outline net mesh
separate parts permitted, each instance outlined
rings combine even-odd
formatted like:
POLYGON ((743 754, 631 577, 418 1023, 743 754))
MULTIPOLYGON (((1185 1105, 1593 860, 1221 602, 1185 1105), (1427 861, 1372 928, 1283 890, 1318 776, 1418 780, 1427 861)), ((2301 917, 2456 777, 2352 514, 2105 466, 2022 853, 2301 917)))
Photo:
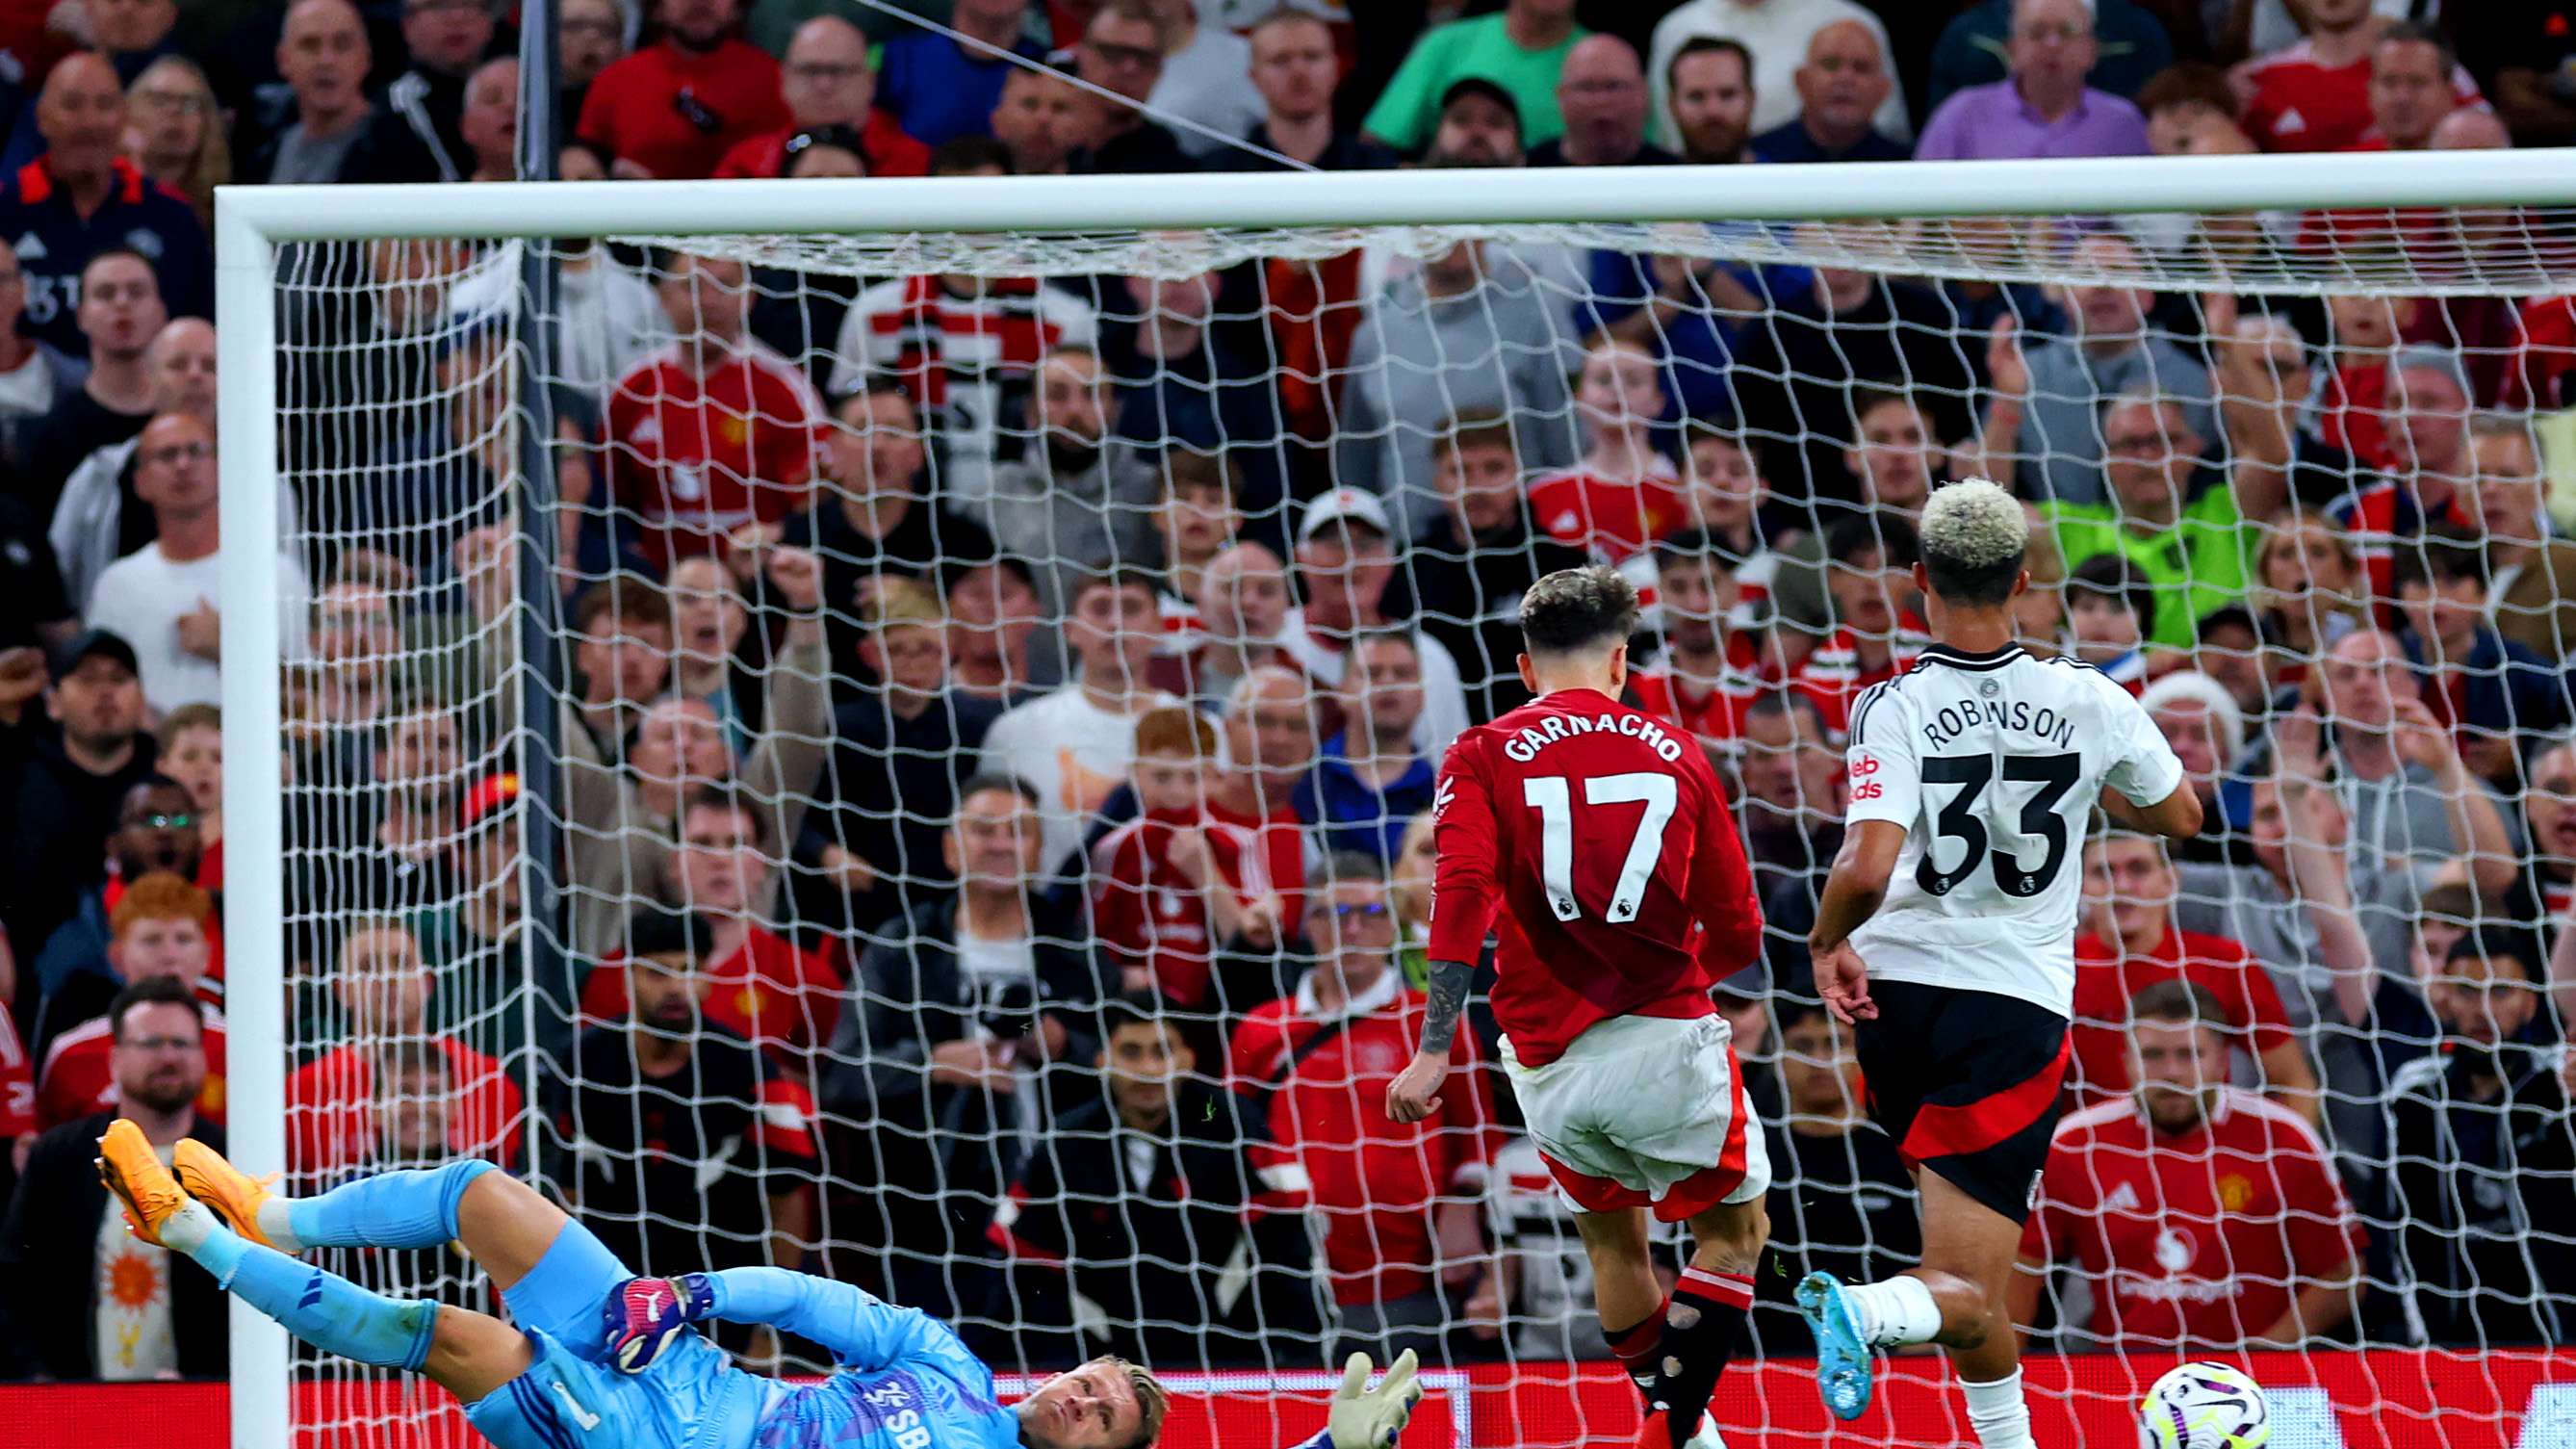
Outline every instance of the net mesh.
MULTIPOLYGON (((2176 1357, 2280 1335, 2313 1366, 2357 1346, 2555 1343, 2576 1277, 2576 1180, 2548 964, 2576 858, 2564 662, 2576 575, 2551 523, 2576 457, 2562 385, 2576 352, 2568 226, 2555 212, 2403 212, 1535 228, 598 239, 541 244, 559 286, 536 376, 521 246, 400 240, 280 249, 278 445, 313 616, 284 661, 291 1171, 299 1189, 462 1154, 494 1156, 545 1185, 638 1272, 801 1265, 929 1310, 1002 1369, 1046 1371, 1105 1348, 1163 1367, 1307 1371, 1326 1351, 1407 1344, 1526 1384, 1604 1356, 1581 1245, 1513 1106, 1480 987, 1449 1108, 1424 1129, 1394 1129, 1380 1107, 1411 1033, 1386 1000, 1422 981, 1433 769, 1450 739, 1518 703, 1516 600, 1540 572, 1598 559, 1644 588, 1636 699, 1722 751, 1767 910, 1766 952, 1718 992, 1778 1179, 1749 1354, 1804 1354, 1787 1287, 1810 1268, 1873 1280, 1919 1253, 1913 1195, 1895 1147, 1865 1123, 1849 1037, 1814 1010, 1803 941, 1849 794, 1838 743, 1852 697, 1925 643, 1903 563, 1928 488, 1972 473, 2004 479, 2041 519, 2024 633, 2144 691, 2209 805, 2210 828, 2163 859, 2089 854, 2073 1107, 2127 1101, 2126 991, 2180 972, 2219 997, 2229 1092, 2205 1129, 2059 1149, 2031 1243, 2038 1341, 2155 1373, 2176 1357), (1384 899, 1399 930, 1381 943, 1333 906, 1384 899), (519 526, 528 458, 547 468, 545 519, 519 526)), ((470 1442, 420 1395, 312 1355, 299 1427, 349 1441, 470 1442)), ((333 1258, 386 1290, 498 1309, 471 1262, 444 1252, 333 1258)), ((1754 1442, 1816 1442, 1824 1425, 1792 1378, 1720 1395, 1720 1422, 1754 1442)), ((2126 1415, 2136 1385, 2083 1369, 2058 1411, 2095 1430, 2126 1415)), ((755 1367, 820 1368, 814 1347, 747 1330, 725 1341, 755 1367)), ((1619 1433, 1580 1414, 1525 1418, 1518 1443, 1619 1433)), ((1907 1443, 1965 1432, 1952 1403, 1897 1433, 1907 1443)))

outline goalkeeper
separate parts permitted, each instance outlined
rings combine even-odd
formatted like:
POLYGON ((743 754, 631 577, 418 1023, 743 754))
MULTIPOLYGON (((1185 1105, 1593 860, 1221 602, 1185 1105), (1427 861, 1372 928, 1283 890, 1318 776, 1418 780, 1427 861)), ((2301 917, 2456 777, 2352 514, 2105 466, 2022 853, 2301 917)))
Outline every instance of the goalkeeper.
MULTIPOLYGON (((853 1286, 775 1268, 738 1268, 665 1280, 636 1278, 593 1235, 532 1189, 480 1160, 363 1178, 311 1199, 274 1195, 199 1142, 183 1141, 166 1167, 134 1123, 119 1119, 100 1140, 99 1172, 138 1237, 193 1259, 227 1289, 310 1344, 358 1362, 422 1372, 463 1402, 470 1424, 500 1449, 819 1449, 826 1445, 902 1449, 1146 1449, 1159 1435, 1168 1399, 1151 1372, 1116 1358, 1100 1357, 1054 1377, 1013 1407, 995 1403, 992 1372, 951 1331, 920 1311, 892 1306, 853 1286), (388 1299, 292 1256, 316 1246, 426 1247, 459 1240, 497 1285, 515 1323, 431 1302, 388 1299), (843 1371, 805 1387, 749 1374, 686 1325, 708 1319, 771 1324, 827 1347, 843 1371)), ((1372 1391, 1365 1355, 1352 1355, 1325 1433, 1297 1449, 1390 1449, 1420 1392, 1408 1352, 1372 1391)))

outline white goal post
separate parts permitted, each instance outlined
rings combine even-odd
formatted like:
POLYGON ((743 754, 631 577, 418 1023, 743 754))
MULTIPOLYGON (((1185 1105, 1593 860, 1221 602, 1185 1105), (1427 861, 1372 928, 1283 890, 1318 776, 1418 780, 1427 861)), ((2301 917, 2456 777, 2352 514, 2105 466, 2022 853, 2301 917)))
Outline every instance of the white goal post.
MULTIPOLYGON (((1793 222, 2434 207, 2576 207, 2576 164, 2567 152, 2497 152, 1944 163, 1160 176, 221 188, 215 218, 221 392, 225 782, 229 1138, 235 1160, 253 1174, 285 1169, 288 1050, 283 710, 279 499, 278 248, 292 244, 416 238, 874 238, 936 260, 942 236, 1318 232, 1313 256, 1348 249, 1362 228, 1574 228, 1573 235, 1635 239, 1634 228, 1672 223, 1793 222)), ((275 1444, 289 1418, 289 1356, 283 1332, 238 1304, 233 1312, 231 1434, 241 1449, 275 1444)), ((2319 290, 2273 276, 2270 291, 2319 290)), ((1891 254, 1880 259, 1894 269, 1926 270, 1891 254)), ((1229 259, 1271 250, 1246 240, 1229 259)), ((1865 235, 1845 240, 1866 255, 1865 235)))

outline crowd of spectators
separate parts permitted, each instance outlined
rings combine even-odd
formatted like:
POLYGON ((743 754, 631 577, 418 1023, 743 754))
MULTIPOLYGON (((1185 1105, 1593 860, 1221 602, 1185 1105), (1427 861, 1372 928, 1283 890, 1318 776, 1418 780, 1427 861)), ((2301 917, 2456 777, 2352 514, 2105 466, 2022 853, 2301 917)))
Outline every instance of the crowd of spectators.
MULTIPOLYGON (((2024 638, 2139 691, 2211 808, 2199 840, 2089 844, 2068 1107, 2025 1241, 2016 1317, 2068 1346, 2562 1342, 2576 1265, 2564 1012, 2576 1006, 2576 705, 2565 660, 2576 568, 2545 480, 2564 470, 2576 302, 2408 288, 2411 256, 2455 257, 2434 217, 2269 214, 2033 224, 2056 286, 1727 260, 1700 227, 1639 253, 1486 240, 1130 276, 823 275, 760 260, 558 242, 551 437, 527 440, 512 342, 522 248, 403 240, 288 251, 279 336, 292 1181, 481 1153, 542 1179, 639 1269, 773 1262, 841 1275, 960 1323, 979 1350, 1040 1364, 1102 1347, 1164 1364, 1280 1362, 1309 1339, 1468 1358, 1598 1356, 1583 1253, 1474 1021, 1441 1112, 1401 1127, 1379 1109, 1419 1020, 1439 758, 1454 737, 1522 702, 1514 605, 1540 573, 1599 560, 1646 588, 1632 699, 1722 751, 1771 925, 1764 957, 1717 985, 1780 1176, 1756 1337, 1771 1352, 1804 1342, 1779 1288, 1813 1267, 1875 1279, 1918 1251, 1906 1164, 1866 1119, 1848 1037, 1810 1000, 1801 941, 1849 792, 1837 750, 1853 699, 1925 646, 1911 520, 1949 478, 2003 479, 2038 523, 2024 638), (2154 267, 2369 244, 2385 285, 2328 299, 2156 289, 2154 267), (526 659, 518 628, 547 533, 561 657, 526 659), (559 528, 522 529, 518 484, 535 457, 553 470, 559 528)), ((87 1163, 106 1114, 220 1145, 225 1106, 221 590, 209 207, 218 183, 512 180, 521 113, 508 17, 482 0, 240 6, 85 0, 0 22, 14 85, 0 227, 0 877, 0 1375, 135 1378, 217 1372, 224 1324, 204 1281, 119 1233, 87 1163)), ((962 0, 916 19, 830 0, 562 0, 562 175, 585 180, 1726 164, 2496 147, 2576 142, 2576 36, 2565 7, 2353 0, 1508 0, 1501 7, 1215 0, 962 0)))

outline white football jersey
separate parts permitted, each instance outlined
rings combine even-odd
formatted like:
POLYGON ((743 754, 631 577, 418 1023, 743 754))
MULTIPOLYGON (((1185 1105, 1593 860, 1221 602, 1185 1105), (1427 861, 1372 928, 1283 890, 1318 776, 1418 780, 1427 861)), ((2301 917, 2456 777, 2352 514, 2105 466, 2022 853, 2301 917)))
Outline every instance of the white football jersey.
POLYGON ((1852 710, 1848 747, 1849 821, 1886 820, 1908 831, 1882 906, 1851 938, 1871 977, 2006 994, 2070 1017, 2084 841, 2105 787, 2144 807, 2162 801, 2183 781, 2183 768, 2150 717, 2125 688, 2090 666, 2066 657, 2038 659, 2016 646, 1991 654, 1971 654, 1935 644, 1906 672, 1862 692, 1852 710))

